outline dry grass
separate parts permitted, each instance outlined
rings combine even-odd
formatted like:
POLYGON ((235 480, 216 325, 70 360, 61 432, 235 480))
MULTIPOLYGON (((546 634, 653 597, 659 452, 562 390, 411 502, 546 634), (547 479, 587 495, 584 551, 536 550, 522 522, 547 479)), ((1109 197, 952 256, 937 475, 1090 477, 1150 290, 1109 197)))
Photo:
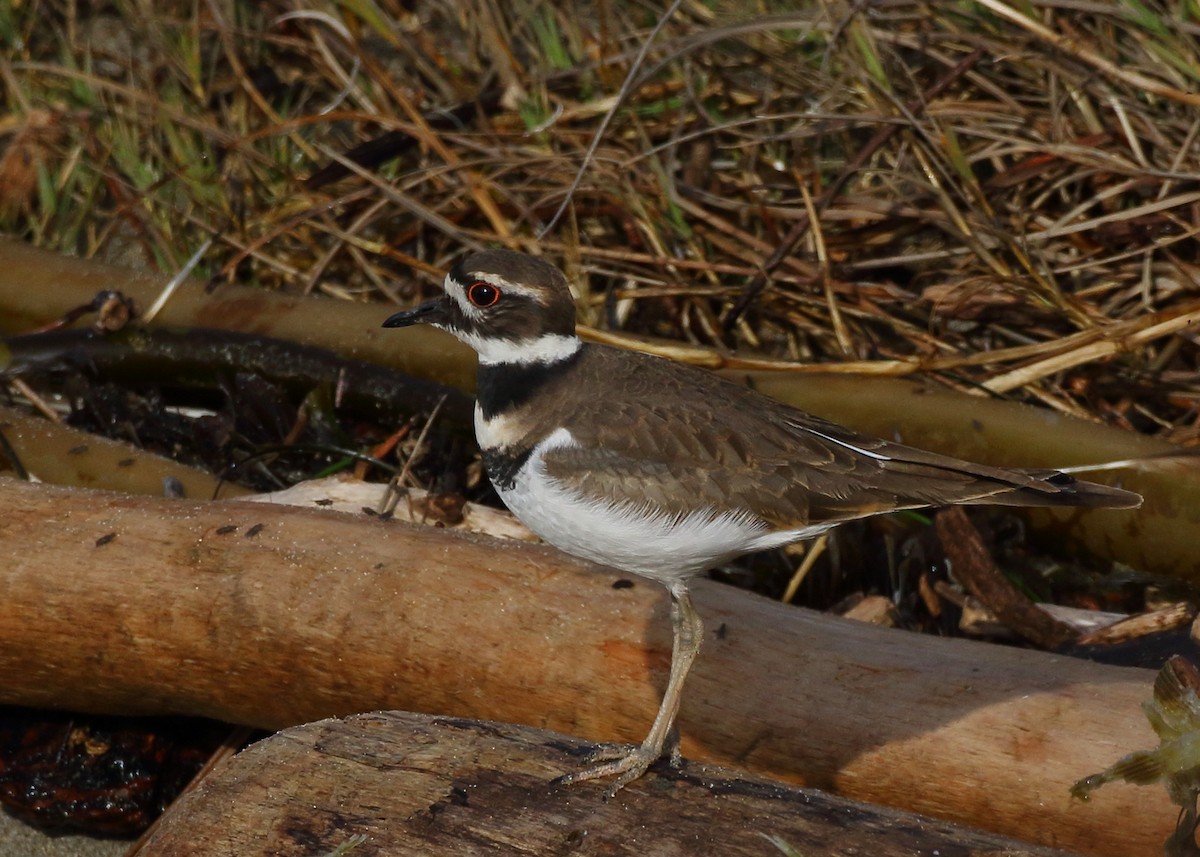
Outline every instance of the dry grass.
POLYGON ((215 277, 354 299, 411 300, 466 246, 497 242, 540 251, 567 267, 581 285, 585 319, 596 325, 803 362, 860 364, 863 371, 933 373, 964 390, 1030 397, 1052 407, 1188 442, 1198 439, 1200 359, 1193 330, 1200 308, 1200 4, 1056 0, 803 5, 683 2, 649 41, 665 5, 605 2, 409 4, 394 0, 293 3, 23 0, 0 6, 4 111, 0 119, 0 228, 42 245, 173 270, 211 235, 205 270, 215 277), (347 161, 345 152, 381 136, 389 156, 364 168, 347 161), (345 177, 318 187, 304 180, 326 165, 348 164, 345 177))

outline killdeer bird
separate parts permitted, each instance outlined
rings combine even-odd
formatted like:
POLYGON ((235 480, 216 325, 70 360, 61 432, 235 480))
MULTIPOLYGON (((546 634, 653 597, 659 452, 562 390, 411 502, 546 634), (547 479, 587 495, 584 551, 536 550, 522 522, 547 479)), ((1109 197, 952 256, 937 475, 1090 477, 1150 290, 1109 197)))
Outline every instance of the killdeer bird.
POLYGON ((663 583, 671 595, 674 638, 672 662, 663 701, 647 737, 638 747, 606 748, 593 760, 601 763, 559 779, 568 783, 615 775, 610 795, 645 772, 664 753, 678 711, 683 683, 702 642, 702 625, 688 594, 689 579, 737 556, 811 537, 846 521, 901 509, 958 504, 1132 508, 1141 504, 1137 493, 1081 481, 1053 470, 1010 470, 975 464, 860 435, 698 369, 648 355, 582 342, 575 333, 575 305, 564 275, 543 260, 506 250, 489 250, 468 255, 445 277, 443 296, 387 318, 384 328, 431 323, 470 345, 479 355, 475 430, 490 479, 508 508, 537 535, 567 553, 663 583))

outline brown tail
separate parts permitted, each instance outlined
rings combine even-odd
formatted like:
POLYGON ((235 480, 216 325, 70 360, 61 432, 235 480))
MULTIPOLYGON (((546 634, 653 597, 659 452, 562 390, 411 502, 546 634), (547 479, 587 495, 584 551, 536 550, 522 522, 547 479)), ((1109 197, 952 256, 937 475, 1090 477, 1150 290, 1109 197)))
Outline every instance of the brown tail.
POLYGON ((1078 480, 1072 476, 1053 470, 1023 470, 1019 472, 1038 481, 1038 485, 1027 485, 1008 491, 981 497, 968 503, 982 505, 1030 506, 1051 506, 1126 509, 1141 507, 1143 497, 1135 492, 1091 482, 1078 480))

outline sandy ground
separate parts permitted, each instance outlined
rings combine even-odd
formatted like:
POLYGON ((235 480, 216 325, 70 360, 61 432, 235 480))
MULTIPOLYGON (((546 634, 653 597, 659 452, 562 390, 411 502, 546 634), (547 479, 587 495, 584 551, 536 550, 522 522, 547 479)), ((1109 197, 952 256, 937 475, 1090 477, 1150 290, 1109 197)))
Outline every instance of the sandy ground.
POLYGON ((130 841, 123 840, 99 839, 83 836, 50 836, 39 832, 3 812, 0 812, 0 857, 121 857, 130 846, 130 841))

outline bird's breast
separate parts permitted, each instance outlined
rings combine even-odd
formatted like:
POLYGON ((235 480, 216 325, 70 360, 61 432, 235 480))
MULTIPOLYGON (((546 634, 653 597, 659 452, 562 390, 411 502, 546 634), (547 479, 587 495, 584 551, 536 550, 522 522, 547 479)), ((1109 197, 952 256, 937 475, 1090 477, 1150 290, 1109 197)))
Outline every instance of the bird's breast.
POLYGON ((751 516, 699 508, 686 515, 669 514, 647 502, 618 503, 585 494, 552 478, 545 469, 544 456, 553 450, 577 445, 569 431, 560 428, 528 447, 485 447, 484 461, 493 485, 510 511, 544 541, 572 555, 669 584, 692 576, 747 551, 764 533, 764 524, 751 516))

